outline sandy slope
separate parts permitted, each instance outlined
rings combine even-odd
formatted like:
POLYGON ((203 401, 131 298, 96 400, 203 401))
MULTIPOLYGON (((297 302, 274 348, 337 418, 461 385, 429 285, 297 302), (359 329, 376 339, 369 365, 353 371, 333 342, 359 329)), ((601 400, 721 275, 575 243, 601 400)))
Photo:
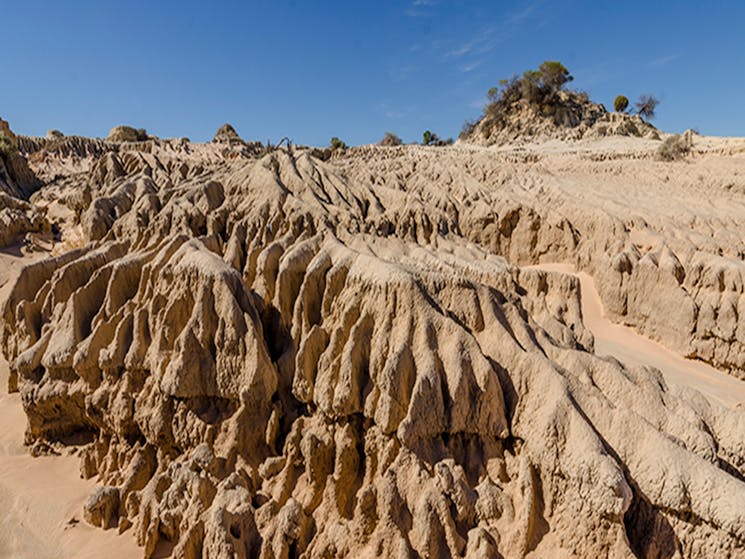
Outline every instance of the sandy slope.
MULTIPOLYGON (((93 480, 81 480, 79 473, 79 460, 74 454, 33 458, 22 444, 26 422, 19 394, 6 394, 8 365, 0 353, 0 426, 0 511, 0 557, 20 559, 45 559, 69 557, 84 558, 116 557, 120 558, 141 557, 141 553, 130 534, 118 536, 116 530, 101 531, 82 521, 82 505, 95 484, 93 480)), ((9 286, 8 282, 23 264, 38 259, 39 255, 21 256, 17 250, 5 249, 0 254, 0 306, 4 302, 9 286)))
POLYGON ((595 352, 601 356, 612 356, 627 364, 651 366, 660 369, 667 381, 678 386, 692 388, 730 407, 745 407, 745 383, 702 362, 686 359, 671 351, 662 345, 639 334, 631 327, 612 323, 606 316, 593 277, 584 272, 576 272, 572 266, 560 263, 548 264, 527 267, 532 268, 565 273, 577 276, 581 286, 583 321, 595 336, 595 352))

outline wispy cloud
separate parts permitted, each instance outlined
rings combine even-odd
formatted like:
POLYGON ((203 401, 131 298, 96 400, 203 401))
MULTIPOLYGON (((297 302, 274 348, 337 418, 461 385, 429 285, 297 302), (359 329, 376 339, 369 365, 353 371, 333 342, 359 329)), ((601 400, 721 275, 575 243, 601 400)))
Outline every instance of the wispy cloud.
POLYGON ((413 0, 409 6, 405 11, 405 14, 410 17, 425 17, 433 15, 432 8, 438 4, 440 0, 413 0))
POLYGON ((458 46, 453 48, 446 53, 446 58, 456 58, 474 54, 484 54, 495 48, 500 40, 498 30, 494 25, 481 30, 476 36, 463 43, 458 46))
POLYGON ((676 54, 661 56, 650 61, 647 65, 650 68, 658 68, 667 65, 677 59, 680 56, 676 54))
POLYGON ((521 10, 512 14, 508 17, 506 21, 507 25, 512 26, 516 25, 529 18, 536 13, 537 3, 530 3, 521 10))
POLYGON ((466 73, 471 72, 476 69, 481 65, 483 61, 481 60, 476 60, 476 61, 468 63, 463 65, 459 68, 461 72, 466 73))
POLYGON ((376 111, 385 117, 389 119, 399 119, 403 118, 407 115, 406 111, 394 109, 387 103, 379 103, 374 107, 376 111))
POLYGON ((521 9, 512 13, 498 23, 489 25, 482 28, 466 41, 448 50, 445 55, 446 58, 458 58, 468 56, 475 56, 487 54, 493 50, 501 43, 512 37, 519 27, 528 20, 541 17, 539 6, 541 1, 534 1, 527 4, 521 9))

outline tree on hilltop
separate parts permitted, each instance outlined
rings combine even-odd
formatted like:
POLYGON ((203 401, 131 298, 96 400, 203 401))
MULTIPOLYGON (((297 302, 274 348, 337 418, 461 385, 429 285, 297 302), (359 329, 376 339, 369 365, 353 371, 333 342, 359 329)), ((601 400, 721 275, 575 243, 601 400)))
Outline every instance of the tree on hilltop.
POLYGON ((623 95, 618 95, 614 101, 614 110, 621 113, 625 112, 629 105, 629 101, 627 97, 623 95))
POLYGON ((644 120, 648 121, 655 118, 655 111, 660 102, 654 95, 641 95, 639 99, 635 104, 638 113, 644 120))

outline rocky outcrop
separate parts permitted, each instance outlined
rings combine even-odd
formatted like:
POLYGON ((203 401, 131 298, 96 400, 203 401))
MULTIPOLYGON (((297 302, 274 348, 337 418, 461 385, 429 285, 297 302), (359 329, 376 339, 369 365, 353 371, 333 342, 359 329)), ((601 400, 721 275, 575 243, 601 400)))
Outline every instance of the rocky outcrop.
POLYGON ((214 136, 213 142, 222 143, 238 143, 242 142, 242 140, 232 125, 228 123, 221 126, 216 132, 214 136))
POLYGON ((485 108, 484 115, 470 125, 460 137, 463 142, 480 145, 488 145, 523 144, 538 141, 559 140, 567 141, 615 136, 631 136, 659 140, 660 136, 656 128, 637 115, 615 112, 608 112, 603 105, 592 102, 585 93, 567 90, 557 92, 550 102, 542 103, 531 103, 524 99, 497 108, 496 104, 485 108))
MULTIPOLYGON (((172 541, 178 557, 480 556, 741 556, 745 541, 745 414, 710 403, 699 394, 668 386, 658 371, 632 367, 593 355, 593 339, 582 323, 577 280, 560 274, 521 269, 514 264, 544 260, 572 260, 597 270, 637 237, 611 212, 577 204, 544 172, 547 155, 472 153, 462 149, 372 148, 322 163, 305 152, 277 151, 263 158, 225 158, 220 149, 194 154, 154 142, 147 152, 133 149, 97 157, 86 176, 87 194, 76 201, 88 246, 32 265, 20 274, 2 311, 2 348, 11 365, 11 389, 20 391, 28 420, 27 443, 84 433, 93 441, 81 451, 81 474, 102 484, 85 506, 85 516, 92 524, 132 531, 148 558, 162 537, 172 541)), ((617 288, 611 271, 600 282, 605 300, 626 293, 626 316, 644 316, 668 300, 640 307, 639 286, 670 282, 663 273, 646 275, 643 257, 625 266, 617 288)), ((708 271, 694 277, 680 246, 666 254, 649 252, 657 267, 687 289, 710 284, 708 271)), ((573 160, 573 165, 609 180, 618 162, 573 160)), ((558 162, 550 168, 572 177, 558 162)))
POLYGON ((44 216, 25 200, 42 184, 29 167, 25 158, 19 151, 19 140, 4 120, 0 119, 0 249, 17 241, 26 234, 34 232, 39 233, 49 231, 50 227, 44 216))
POLYGON ((29 168, 25 158, 19 153, 18 138, 11 130, 7 122, 0 118, 0 192, 19 198, 27 198, 33 192, 40 187, 41 183, 29 168))
POLYGON ((0 248, 6 247, 20 240, 28 233, 49 233, 51 228, 49 222, 37 209, 27 202, 0 192, 0 248))
POLYGON ((149 137, 145 129, 136 129, 130 126, 120 125, 111 129, 107 138, 108 142, 116 143, 127 142, 139 142, 148 140, 149 137))

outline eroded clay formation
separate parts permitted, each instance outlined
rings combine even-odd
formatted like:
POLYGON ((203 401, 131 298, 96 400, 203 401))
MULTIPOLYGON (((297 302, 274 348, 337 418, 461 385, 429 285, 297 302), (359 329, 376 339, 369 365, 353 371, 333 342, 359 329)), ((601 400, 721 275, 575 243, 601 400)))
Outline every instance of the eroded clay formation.
POLYGON ((745 302, 741 248, 743 179, 729 173, 744 157, 717 145, 669 183, 672 165, 653 160, 653 139, 635 139, 622 150, 510 151, 458 146, 447 148, 355 148, 324 163, 303 150, 280 149, 258 158, 225 128, 225 140, 202 145, 174 139, 115 144, 79 139, 26 140, 30 164, 39 177, 61 168, 58 179, 34 195, 38 207, 54 212, 61 229, 79 231, 79 247, 30 265, 20 274, 2 311, 2 348, 11 366, 10 390, 20 390, 28 419, 27 444, 86 433, 91 441, 81 452, 81 473, 101 483, 84 508, 88 522, 132 531, 147 558, 162 537, 176 543, 174 557, 500 556, 741 557, 745 546, 745 414, 666 384, 660 372, 594 356, 592 335, 582 324, 577 280, 566 275, 518 268, 538 261, 567 261, 594 273, 609 312, 674 348, 742 377, 745 365, 745 302), (662 202, 701 194, 697 173, 720 194, 711 212, 662 202), (631 180, 625 208, 611 196, 631 180), (565 186, 573 181, 595 189, 589 196, 565 186), (634 207, 634 195, 651 200, 648 209, 634 207))

